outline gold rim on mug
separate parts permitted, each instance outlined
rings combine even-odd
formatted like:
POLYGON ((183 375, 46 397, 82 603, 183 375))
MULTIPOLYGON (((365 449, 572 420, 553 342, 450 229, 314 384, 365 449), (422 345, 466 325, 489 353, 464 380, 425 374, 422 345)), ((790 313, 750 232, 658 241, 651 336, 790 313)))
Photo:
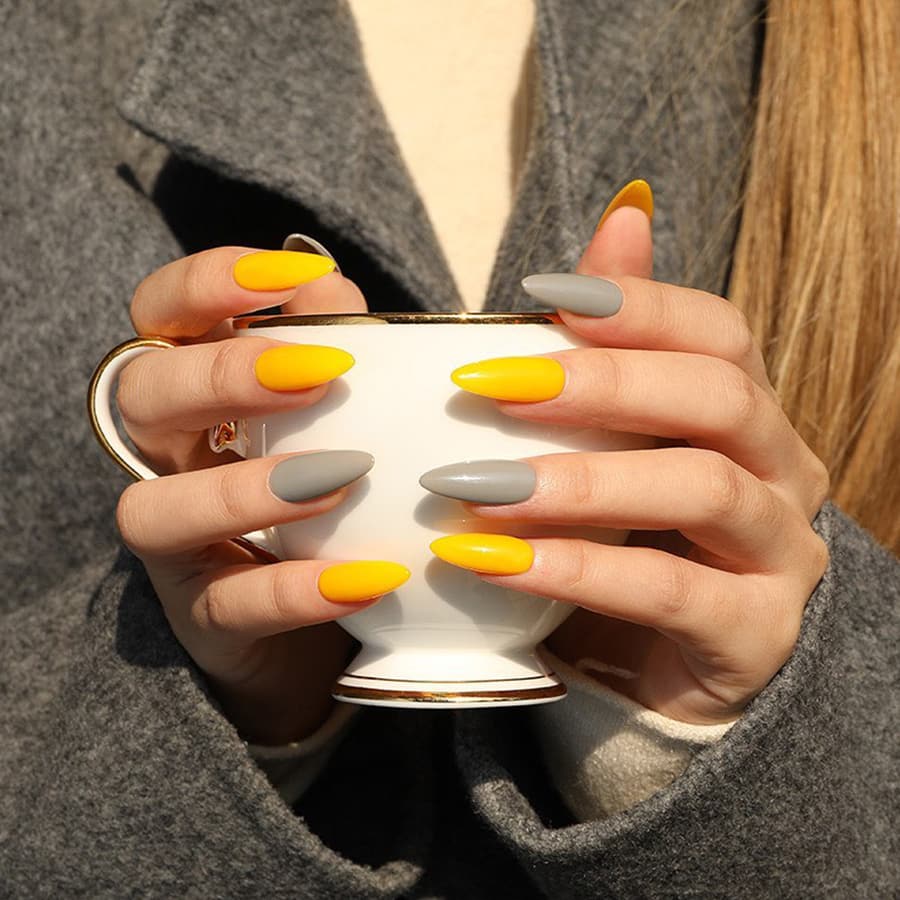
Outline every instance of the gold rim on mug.
POLYGON ((460 313, 424 312, 370 312, 359 313, 311 314, 307 315, 277 314, 262 316, 246 316, 233 319, 233 327, 239 330, 283 326, 413 324, 563 324, 558 314, 547 312, 482 312, 460 313))

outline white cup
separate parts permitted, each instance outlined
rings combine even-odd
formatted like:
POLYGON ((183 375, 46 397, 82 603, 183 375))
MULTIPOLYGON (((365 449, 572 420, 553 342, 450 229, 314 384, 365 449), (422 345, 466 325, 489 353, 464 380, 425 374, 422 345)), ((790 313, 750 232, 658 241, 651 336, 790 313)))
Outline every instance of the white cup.
MULTIPOLYGON (((648 438, 590 428, 583 429, 526 422, 501 414, 494 401, 458 390, 449 374, 462 365, 487 358, 541 354, 586 345, 553 315, 536 313, 430 314, 372 314, 256 317, 234 320, 238 336, 259 336, 290 343, 332 346, 352 353, 356 365, 330 385, 325 398, 309 408, 236 422, 213 442, 249 457, 316 450, 362 450, 375 456, 372 472, 350 487, 348 499, 327 514, 246 536, 281 559, 385 559, 403 564, 413 573, 407 582, 376 604, 338 621, 363 646, 334 686, 336 699, 371 705, 476 707, 541 703, 563 698, 566 688, 537 654, 535 647, 571 613, 574 607, 484 582, 477 575, 434 558, 428 544, 444 535, 472 531, 505 533, 524 537, 577 536, 608 543, 622 543, 627 532, 482 520, 467 513, 462 503, 430 494, 419 485, 419 476, 436 467, 469 460, 509 459, 574 450, 617 450, 648 446, 648 438)), ((128 448, 112 426, 111 401, 114 378, 132 354, 144 351, 139 339, 113 351, 94 375, 90 402, 95 430, 106 449, 139 478, 155 474, 128 448)))

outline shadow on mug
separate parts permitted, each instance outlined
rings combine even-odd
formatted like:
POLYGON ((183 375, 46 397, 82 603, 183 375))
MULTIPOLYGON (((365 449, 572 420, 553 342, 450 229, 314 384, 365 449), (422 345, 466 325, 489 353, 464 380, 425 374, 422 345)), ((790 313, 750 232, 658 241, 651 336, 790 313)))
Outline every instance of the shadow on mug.
MULTIPOLYGON (((459 391, 447 401, 444 408, 447 417, 469 425, 485 426, 505 435, 527 440, 551 438, 555 444, 567 445, 574 450, 589 450, 593 447, 610 449, 611 442, 616 443, 615 433, 598 428, 578 428, 516 419, 502 413, 495 403, 480 396, 459 391)), ((462 460, 447 460, 448 464, 462 460)))
POLYGON ((343 518, 350 514, 363 503, 372 488, 367 475, 350 487, 346 499, 331 511, 299 522, 277 526, 275 530, 279 537, 290 537, 295 541, 299 538, 298 544, 291 543, 295 547, 292 559, 310 559, 319 557, 321 547, 332 537, 343 518))
POLYGON ((548 426, 511 418, 500 412, 495 403, 473 394, 459 391, 446 402, 445 411, 448 417, 464 423, 487 426, 508 435, 526 435, 546 430, 548 426))
POLYGON ((329 383, 327 392, 321 400, 301 410, 292 411, 292 415, 297 416, 302 414, 304 427, 307 427, 320 418, 335 411, 350 399, 351 393, 350 388, 345 381, 339 379, 329 383))
POLYGON ((430 588, 450 606, 462 613, 472 622, 473 630, 466 640, 471 649, 479 649, 476 635, 483 635, 484 647, 492 647, 498 654, 514 648, 521 648, 522 642, 520 618, 523 614, 538 624, 544 620, 550 624, 545 628, 539 624, 538 629, 548 632, 571 612, 571 608, 558 604, 548 605, 545 599, 482 581, 475 573, 467 572, 463 573, 439 559, 434 559, 425 567, 425 578, 430 588), (469 590, 460 590, 463 583, 469 590), (525 611, 532 606, 531 613, 525 611))
POLYGON ((472 515, 467 515, 465 510, 460 501, 433 494, 426 494, 414 508, 413 515, 415 522, 423 526, 440 532, 453 533, 465 531, 485 530, 482 525, 487 526, 487 522, 472 515))

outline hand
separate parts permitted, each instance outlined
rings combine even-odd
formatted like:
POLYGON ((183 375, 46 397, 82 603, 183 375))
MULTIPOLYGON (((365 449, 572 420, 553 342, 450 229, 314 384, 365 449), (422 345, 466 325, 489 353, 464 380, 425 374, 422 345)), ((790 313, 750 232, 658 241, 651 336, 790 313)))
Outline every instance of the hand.
POLYGON ((597 346, 547 355, 564 369, 564 385, 556 397, 538 402, 497 401, 503 412, 518 419, 655 435, 662 439, 657 449, 551 455, 527 460, 535 474, 533 494, 522 502, 468 507, 484 519, 597 526, 652 531, 655 546, 609 546, 576 539, 530 539, 534 562, 527 553, 507 570, 521 574, 481 575, 486 580, 581 607, 547 640, 551 649, 569 662, 590 658, 594 676, 649 708, 684 722, 711 723, 734 719, 786 661, 795 646, 805 605, 827 564, 827 549, 809 525, 828 493, 828 472, 787 421, 766 375, 762 357, 741 313, 721 297, 647 280, 651 271, 650 226, 644 213, 624 207, 613 214, 589 244, 577 273, 616 279, 621 307, 613 313, 615 288, 609 288, 603 318, 560 311, 567 326, 597 346), (674 529, 681 541, 658 539, 674 529))
MULTIPOLYGON (((130 485, 121 496, 117 517, 123 540, 144 564, 176 636, 206 675, 224 710, 247 740, 273 744, 299 739, 315 731, 331 710, 330 687, 346 662, 353 640, 332 621, 376 601, 331 603, 318 579, 333 563, 316 560, 264 564, 229 539, 250 531, 331 511, 347 494, 343 488, 312 497, 297 488, 298 467, 306 464, 302 454, 241 461, 232 453, 216 455, 208 447, 206 430, 220 422, 305 407, 321 399, 337 370, 311 369, 302 356, 288 371, 295 381, 276 390, 255 366, 265 352, 286 346, 263 338, 232 338, 231 316, 281 303, 284 312, 363 311, 367 308, 359 289, 322 258, 303 254, 268 258, 293 265, 295 271, 275 283, 263 268, 262 279, 247 268, 266 259, 243 248, 225 247, 178 260, 153 273, 137 289, 130 308, 137 333, 175 338, 186 345, 144 353, 123 370, 117 398, 124 426, 141 453, 163 477, 130 485)), ((375 585, 365 596, 371 598, 393 588, 375 585)))

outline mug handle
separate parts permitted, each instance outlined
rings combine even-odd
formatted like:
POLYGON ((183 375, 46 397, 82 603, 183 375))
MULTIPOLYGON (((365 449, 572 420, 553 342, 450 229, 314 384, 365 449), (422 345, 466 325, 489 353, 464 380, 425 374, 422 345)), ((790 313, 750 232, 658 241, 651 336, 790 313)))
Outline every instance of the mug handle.
MULTIPOLYGON (((156 349, 170 349, 177 346, 175 342, 159 337, 139 337, 120 344, 108 353, 98 365, 90 380, 87 401, 89 419, 96 439, 113 460, 125 471, 136 480, 149 480, 159 476, 142 457, 128 446, 116 427, 113 412, 115 401, 113 389, 118 377, 125 366, 142 354, 156 349)), ((252 553, 264 562, 280 562, 264 532, 257 531, 250 534, 233 538, 233 542, 252 553)))

